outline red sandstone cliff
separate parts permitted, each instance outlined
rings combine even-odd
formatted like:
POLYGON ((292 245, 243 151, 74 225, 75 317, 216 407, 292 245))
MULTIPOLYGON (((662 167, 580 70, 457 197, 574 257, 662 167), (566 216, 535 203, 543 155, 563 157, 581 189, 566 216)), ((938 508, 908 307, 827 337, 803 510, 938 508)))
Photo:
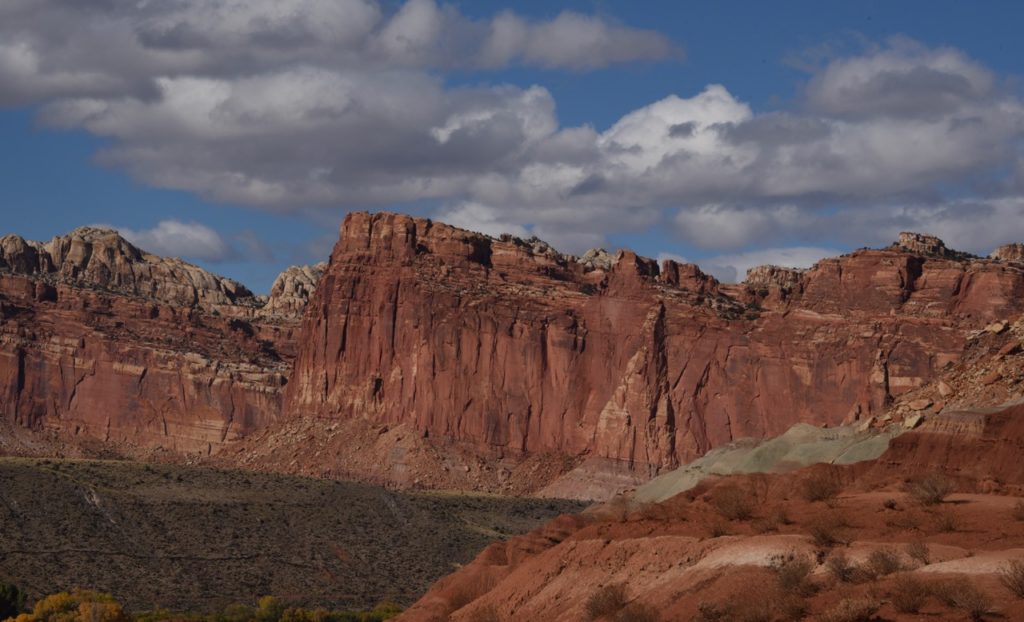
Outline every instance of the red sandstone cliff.
MULTIPOLYGON (((290 285, 291 276, 283 275, 279 286, 268 302, 255 296, 241 285, 181 261, 146 254, 110 230, 83 228, 44 244, 9 236, 0 239, 0 419, 9 430, 26 429, 51 432, 64 439, 98 439, 117 449, 150 448, 203 453, 267 425, 279 416, 283 391, 295 352, 298 318, 310 288, 290 285)), ((0 443, 2 452, 20 451, 15 442, 0 443)))
POLYGON ((625 251, 611 261, 580 260, 511 237, 498 240, 427 220, 391 214, 356 214, 347 216, 327 270, 304 318, 298 358, 286 392, 286 417, 294 420, 363 421, 383 432, 397 425, 431 445, 445 444, 503 456, 558 454, 606 458, 646 473, 680 464, 736 437, 777 435, 799 421, 830 425, 880 414, 892 398, 923 384, 963 352, 967 331, 1020 312, 1024 273, 1019 266, 947 252, 939 240, 908 234, 890 249, 861 251, 824 261, 804 272, 760 271, 750 285, 723 286, 690 265, 658 264, 625 251))

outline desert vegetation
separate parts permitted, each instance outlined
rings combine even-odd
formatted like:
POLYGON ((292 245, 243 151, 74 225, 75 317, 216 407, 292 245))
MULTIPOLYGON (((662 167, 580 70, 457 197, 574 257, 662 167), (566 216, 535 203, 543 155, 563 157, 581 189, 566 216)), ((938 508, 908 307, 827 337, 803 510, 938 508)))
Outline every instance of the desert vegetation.
POLYGON ((254 606, 234 603, 214 612, 204 614, 160 609, 135 613, 128 612, 111 594, 89 590, 76 589, 46 596, 35 602, 31 609, 6 616, 5 622, 382 622, 398 615, 401 611, 400 606, 390 603, 383 603, 369 610, 330 610, 323 608, 309 609, 290 605, 280 599, 270 596, 261 597, 254 606))
POLYGON ((368 609, 385 600, 408 606, 456 563, 466 563, 490 542, 530 530, 560 513, 579 511, 583 504, 559 501, 434 493, 395 492, 368 485, 239 471, 126 462, 3 458, 0 463, 4 503, 0 503, 0 540, 4 545, 4 578, 28 590, 33 598, 79 586, 99 586, 113 591, 124 606, 136 612, 165 606, 177 611, 211 611, 264 594, 287 595, 295 606, 342 611, 368 609))
POLYGON ((926 506, 933 506, 942 503, 945 499, 954 489, 953 483, 946 477, 940 474, 932 473, 914 479, 906 483, 906 492, 917 502, 926 506))

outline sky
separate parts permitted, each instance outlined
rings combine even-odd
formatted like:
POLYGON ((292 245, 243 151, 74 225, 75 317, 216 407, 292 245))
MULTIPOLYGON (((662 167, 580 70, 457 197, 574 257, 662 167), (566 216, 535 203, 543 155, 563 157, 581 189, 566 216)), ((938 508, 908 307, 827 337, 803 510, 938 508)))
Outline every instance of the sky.
POLYGON ((984 255, 1000 244, 1024 240, 1024 37, 1024 4, 1017 2, 756 2, 608 1, 250 0, 0 0, 0 231, 44 240, 82 225, 109 225, 146 250, 185 258, 264 293, 284 266, 326 260, 347 211, 398 210, 493 234, 536 235, 566 252, 629 247, 647 256, 693 261, 725 281, 741 280, 747 268, 766 262, 805 268, 822 257, 890 243, 903 229, 938 234, 953 248, 984 255))

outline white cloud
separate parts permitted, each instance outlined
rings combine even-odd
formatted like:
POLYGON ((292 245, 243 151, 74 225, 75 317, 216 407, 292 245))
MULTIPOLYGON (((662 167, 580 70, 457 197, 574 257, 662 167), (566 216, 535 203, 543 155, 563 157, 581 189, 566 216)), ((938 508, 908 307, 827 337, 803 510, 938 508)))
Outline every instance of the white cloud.
POLYGON ((365 208, 420 201, 440 205, 437 212, 484 227, 533 232, 573 252, 603 243, 607 235, 663 226, 694 246, 725 251, 753 246, 865 244, 896 228, 941 229, 974 250, 1015 231, 1024 213, 1024 164, 1024 102, 999 88, 999 77, 961 51, 896 40, 851 57, 834 59, 812 75, 791 110, 758 112, 719 83, 632 109, 607 129, 559 126, 554 97, 542 86, 485 85, 448 87, 442 72, 453 69, 483 70, 518 64, 582 70, 625 61, 664 58, 677 52, 664 36, 597 17, 568 12, 538 22, 507 11, 488 19, 469 18, 452 5, 420 0, 390 6, 371 0, 107 0, 95 4, 60 0, 10 0, 0 6, 0 103, 40 105, 42 121, 109 138, 96 159, 150 185, 189 191, 215 201, 282 210, 365 208))
POLYGON ((454 5, 439 5, 433 0, 409 0, 388 15, 378 0, 106 0, 102 2, 73 2, 69 0, 8 0, 0 5, 0 104, 28 104, 57 97, 106 96, 154 97, 158 78, 187 76, 224 78, 256 75, 304 65, 343 70, 493 68, 516 64, 539 65, 551 68, 592 69, 618 62, 662 59, 679 53, 670 41, 657 32, 632 28, 603 18, 565 12, 548 21, 531 21, 508 12, 489 20, 474 20, 460 13, 454 5))
POLYGON ((441 221, 451 225, 497 237, 504 233, 508 233, 518 237, 526 238, 530 236, 529 230, 521 225, 511 224, 501 221, 500 213, 490 207, 477 203, 466 202, 443 209, 436 217, 441 221))
POLYGON ((202 224, 193 222, 185 223, 175 220, 163 220, 151 229, 136 230, 125 228, 117 228, 121 235, 133 244, 145 250, 158 255, 187 258, 215 262, 226 260, 232 253, 230 246, 216 231, 202 224))

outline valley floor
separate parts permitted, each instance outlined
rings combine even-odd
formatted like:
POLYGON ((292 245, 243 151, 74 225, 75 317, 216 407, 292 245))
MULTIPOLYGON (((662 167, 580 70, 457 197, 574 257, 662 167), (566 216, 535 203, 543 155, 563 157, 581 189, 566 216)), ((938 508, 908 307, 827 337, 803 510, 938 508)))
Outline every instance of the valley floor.
POLYGON ((77 587, 109 592, 133 611, 162 607, 176 610, 209 611, 234 602, 250 603, 262 595, 273 595, 298 605, 343 608, 371 607, 384 600, 408 605, 422 595, 434 581, 472 559, 487 543, 531 530, 557 514, 580 511, 584 505, 576 502, 433 493, 396 492, 371 485, 230 470, 117 461, 0 458, 0 583, 17 584, 33 598, 77 587))

